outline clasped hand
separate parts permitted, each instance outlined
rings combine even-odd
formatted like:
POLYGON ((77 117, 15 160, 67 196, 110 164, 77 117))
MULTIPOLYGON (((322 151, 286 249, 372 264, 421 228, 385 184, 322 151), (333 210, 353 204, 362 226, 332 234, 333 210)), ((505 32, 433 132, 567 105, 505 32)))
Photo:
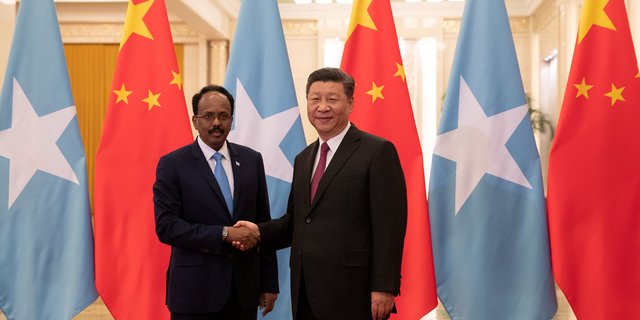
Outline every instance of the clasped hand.
POLYGON ((256 246, 260 241, 260 235, 257 227, 254 229, 240 225, 239 221, 234 227, 228 228, 228 234, 225 242, 230 242, 235 247, 243 251, 248 250, 256 246))
POLYGON ((227 242, 229 242, 236 248, 240 250, 245 251, 250 249, 254 247, 259 243, 260 239, 260 234, 258 226, 254 223, 247 221, 238 221, 232 228, 228 228, 229 234, 227 238, 227 242), (234 233, 241 230, 247 236, 243 238, 235 237, 231 238, 232 230, 234 233))

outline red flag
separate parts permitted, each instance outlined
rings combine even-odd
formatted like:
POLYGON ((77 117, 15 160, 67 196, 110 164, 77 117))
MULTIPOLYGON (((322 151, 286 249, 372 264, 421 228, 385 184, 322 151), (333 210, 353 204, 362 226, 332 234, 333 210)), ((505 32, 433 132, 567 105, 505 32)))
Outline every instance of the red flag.
POLYGON ((578 319, 640 319, 640 184, 640 125, 640 75, 632 41, 624 0, 584 0, 576 45, 563 103, 557 133, 550 153, 548 180, 548 218, 553 270, 556 281, 566 296, 578 319))
POLYGON ((170 247, 160 243, 155 233, 152 187, 155 180, 156 165, 161 156, 193 141, 183 91, 164 0, 129 1, 109 103, 96 159, 94 204, 95 210, 95 232, 96 284, 100 295, 115 319, 155 320, 170 318, 165 302, 166 273, 169 261, 170 247))
POLYGON ((403 255, 401 295, 395 299, 398 312, 392 319, 419 319, 437 306, 436 291, 424 173, 423 157, 413 114, 394 22, 389 0, 354 0, 351 17, 341 65, 341 69, 353 76, 356 83, 354 95, 355 106, 350 118, 358 128, 391 141, 397 148, 405 175, 408 197, 408 222, 403 255))

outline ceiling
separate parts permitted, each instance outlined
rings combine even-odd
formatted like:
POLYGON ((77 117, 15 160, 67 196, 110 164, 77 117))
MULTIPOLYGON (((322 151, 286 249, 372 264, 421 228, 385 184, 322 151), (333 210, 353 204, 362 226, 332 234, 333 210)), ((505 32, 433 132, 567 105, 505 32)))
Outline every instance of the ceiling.
MULTIPOLYGON (((212 39, 221 39, 228 38, 229 22, 237 19, 241 4, 241 0, 165 0, 170 20, 186 22, 201 34, 212 39)), ((60 22, 124 22, 128 0, 55 0, 60 22)), ((350 18, 352 4, 340 4, 335 2, 328 4, 295 4, 293 0, 278 0, 282 20, 313 20, 329 18, 350 18)), ((465 2, 444 0, 440 2, 406 2, 402 0, 391 0, 392 9, 395 17, 411 18, 438 17, 456 18, 462 16, 465 2)), ((531 16, 543 0, 505 0, 509 16, 531 16)))

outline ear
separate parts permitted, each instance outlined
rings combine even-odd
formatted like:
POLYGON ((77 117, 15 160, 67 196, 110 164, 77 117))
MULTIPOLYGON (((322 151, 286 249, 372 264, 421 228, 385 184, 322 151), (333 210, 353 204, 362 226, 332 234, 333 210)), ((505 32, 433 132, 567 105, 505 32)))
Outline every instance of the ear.
POLYGON ((351 97, 348 102, 349 108, 349 109, 350 114, 353 110, 354 104, 354 97, 351 97))
POLYGON ((197 119, 194 114, 192 117, 192 122, 195 129, 197 130, 197 123, 196 125, 197 121, 197 119))

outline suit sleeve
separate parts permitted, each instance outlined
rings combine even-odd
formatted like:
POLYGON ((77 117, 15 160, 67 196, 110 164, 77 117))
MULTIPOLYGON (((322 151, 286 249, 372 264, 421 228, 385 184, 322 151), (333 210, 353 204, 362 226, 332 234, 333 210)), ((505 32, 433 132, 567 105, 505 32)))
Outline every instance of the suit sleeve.
POLYGON ((258 224, 261 235, 261 247, 267 248, 269 250, 277 250, 290 247, 292 242, 294 223, 294 219, 295 215, 294 210, 294 203, 297 181, 296 169, 299 162, 299 155, 295 159, 293 179, 290 190, 286 212, 282 217, 263 223, 258 224))
POLYGON ((403 249, 407 220, 407 193, 403 170, 396 149, 391 142, 385 141, 375 154, 371 164, 369 184, 373 247, 372 268, 371 291, 394 292, 397 296, 400 292, 401 266, 403 249))
POLYGON ((260 230, 261 238, 261 248, 265 248, 267 250, 277 250, 292 246, 291 245, 292 238, 293 234, 294 216, 293 211, 293 205, 294 189, 292 185, 288 201, 287 212, 282 217, 263 223, 259 223, 258 226, 260 230))
POLYGON ((169 157, 165 156, 159 160, 156 172, 156 180, 153 186, 154 198, 153 196, 156 227, 156 233, 160 241, 165 244, 201 252, 221 255, 222 239, 222 230, 223 226, 209 225, 198 223, 189 223, 183 219, 184 214, 183 210, 180 184, 175 169, 175 165, 169 157))
MULTIPOLYGON (((260 293, 279 293, 278 268, 276 250, 267 250, 261 247, 260 259, 261 264, 260 268, 261 276, 261 282, 260 293)), ((267 186, 263 161, 261 154, 259 157, 258 172, 258 187, 257 202, 256 223, 265 222, 271 220, 267 186)))

